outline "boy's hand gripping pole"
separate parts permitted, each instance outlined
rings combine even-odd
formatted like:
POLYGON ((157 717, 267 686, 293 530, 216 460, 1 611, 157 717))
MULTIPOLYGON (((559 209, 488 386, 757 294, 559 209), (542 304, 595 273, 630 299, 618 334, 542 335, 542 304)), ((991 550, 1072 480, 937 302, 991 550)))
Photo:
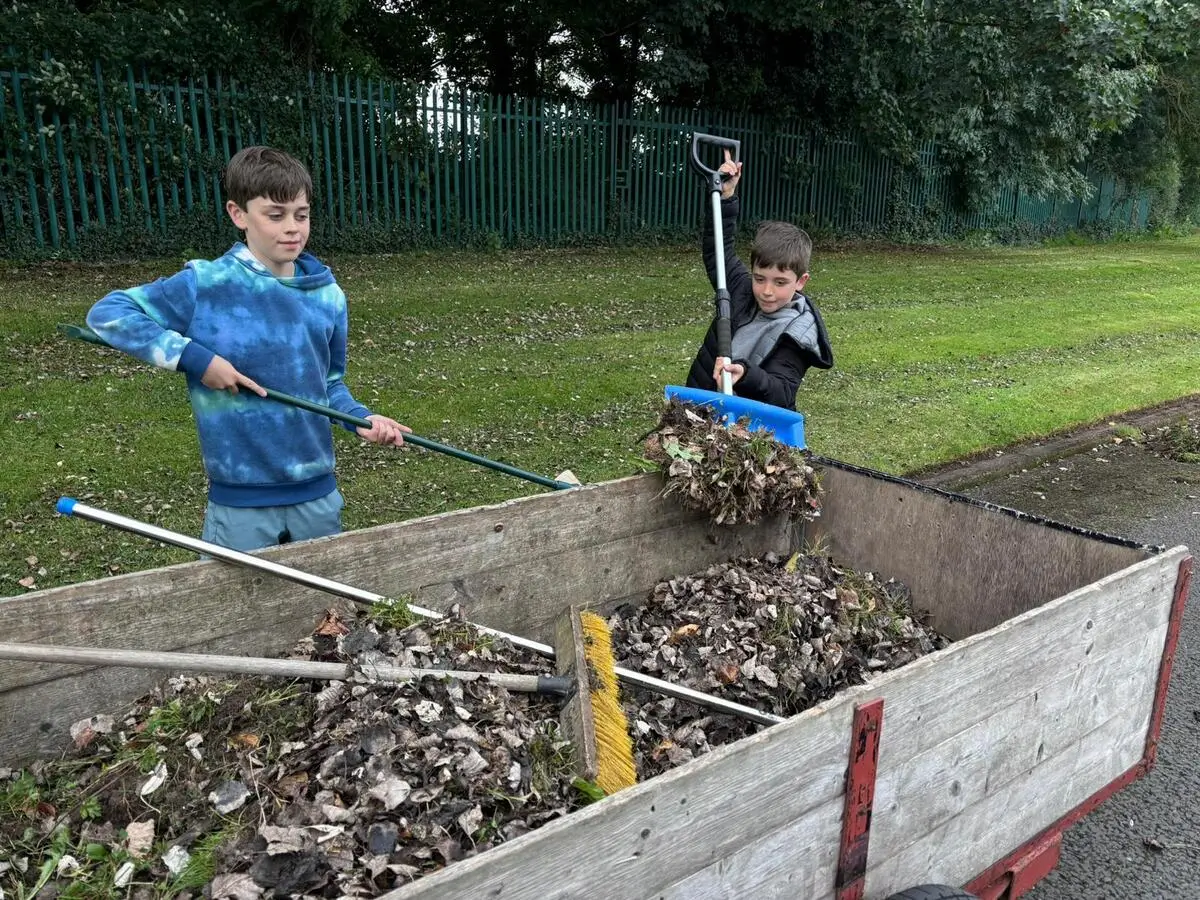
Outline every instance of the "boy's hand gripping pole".
MULTIPOLYGON (((704 177, 711 196, 717 282, 715 299, 717 336, 717 352, 719 357, 729 358, 731 354, 731 303, 726 281, 725 251, 721 210, 721 198, 722 184, 729 174, 709 167, 700 159, 700 145, 706 144, 730 151, 733 161, 737 162, 740 158, 740 141, 702 133, 693 133, 690 163, 693 168, 704 177)), ((729 396, 733 394, 731 374, 723 370, 721 392, 729 396)))

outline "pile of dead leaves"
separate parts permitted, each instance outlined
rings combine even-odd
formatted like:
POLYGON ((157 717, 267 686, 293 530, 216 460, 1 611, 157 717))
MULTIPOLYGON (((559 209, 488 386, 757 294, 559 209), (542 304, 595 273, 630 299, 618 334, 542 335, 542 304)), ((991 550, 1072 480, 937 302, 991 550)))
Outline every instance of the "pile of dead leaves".
MULTIPOLYGON (((609 619, 615 655, 622 666, 786 718, 827 699, 845 686, 865 683, 873 674, 896 668, 945 646, 949 641, 917 618, 904 585, 840 567, 824 556, 796 556, 786 561, 770 554, 762 559, 742 559, 659 584, 645 605, 624 607, 609 619)), ((711 712, 692 703, 633 690, 624 697, 635 740, 638 770, 642 779, 683 763, 715 747, 755 732, 761 727, 747 720, 711 712)))
MULTIPOLYGON (((0 890, 19 896, 177 897, 188 898, 373 897, 537 828, 599 797, 595 787, 574 777, 574 749, 559 732, 560 699, 508 691, 489 682, 429 679, 392 685, 360 675, 343 681, 315 682, 260 678, 173 678, 123 717, 92 716, 71 730, 78 748, 64 759, 0 775, 0 890)), ((917 620, 902 585, 846 570, 815 556, 738 560, 658 584, 645 606, 623 608, 611 620, 614 652, 623 666, 782 716, 792 715, 851 685, 943 646, 947 642, 917 620)), ((331 613, 292 655, 315 660, 354 661, 363 673, 381 665, 549 675, 553 663, 474 629, 457 613, 438 623, 407 624, 389 607, 354 621, 331 613)), ((759 729, 758 725, 658 695, 631 691, 626 697, 640 781, 759 729)))
MULTIPOLYGON (((39 765, 0 783, 1 884, 19 896, 54 896, 86 883, 94 896, 157 896, 165 889, 180 897, 371 897, 533 829, 595 798, 574 779, 572 748, 557 732, 559 702, 535 694, 513 693, 486 682, 426 678, 413 683, 298 682, 252 677, 227 679, 178 677, 119 721, 94 716, 74 730, 78 743, 87 745, 64 761, 39 765)), ((456 618, 393 632, 327 619, 307 648, 309 657, 355 659, 365 668, 385 657, 389 665, 537 674, 552 673, 552 663, 477 632, 456 618)))
POLYGON ((775 440, 767 431, 750 429, 746 419, 726 426, 708 407, 687 405, 671 399, 657 427, 645 440, 645 456, 662 470, 666 484, 664 495, 678 498, 683 505, 708 515, 718 524, 753 523, 776 513, 810 520, 820 513, 820 479, 804 453, 775 440))

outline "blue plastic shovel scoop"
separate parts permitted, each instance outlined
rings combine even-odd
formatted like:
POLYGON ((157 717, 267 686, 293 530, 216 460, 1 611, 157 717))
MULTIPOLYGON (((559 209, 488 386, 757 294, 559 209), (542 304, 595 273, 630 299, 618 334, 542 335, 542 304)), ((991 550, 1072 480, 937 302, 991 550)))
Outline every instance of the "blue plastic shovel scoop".
POLYGON ((665 395, 668 400, 675 399, 693 405, 710 407, 729 425, 743 418, 748 418, 750 430, 762 429, 771 432, 774 439, 786 445, 801 449, 805 449, 804 422, 803 414, 766 403, 736 396, 693 388, 676 386, 666 386, 665 395))

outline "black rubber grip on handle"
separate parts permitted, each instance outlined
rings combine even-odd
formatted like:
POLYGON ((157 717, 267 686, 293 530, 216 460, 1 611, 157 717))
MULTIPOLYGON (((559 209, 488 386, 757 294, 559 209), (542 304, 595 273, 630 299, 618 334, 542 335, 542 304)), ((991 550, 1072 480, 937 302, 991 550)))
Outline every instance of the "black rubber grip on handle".
POLYGON ((718 292, 717 303, 716 334, 717 338, 717 352, 719 357, 729 358, 731 354, 731 314, 730 299, 728 291, 718 292))
POLYGON ((740 140, 726 138, 697 132, 693 134, 690 163, 694 170, 710 179, 719 177, 718 170, 706 166, 700 158, 699 150, 702 143, 730 150, 734 162, 740 161, 740 140))

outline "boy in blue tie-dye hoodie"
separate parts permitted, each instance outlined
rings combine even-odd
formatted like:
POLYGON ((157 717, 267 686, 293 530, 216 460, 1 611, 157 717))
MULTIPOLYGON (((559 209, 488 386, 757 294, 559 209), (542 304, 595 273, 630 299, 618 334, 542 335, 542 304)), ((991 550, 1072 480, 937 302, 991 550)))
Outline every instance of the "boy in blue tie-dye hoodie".
POLYGON ((408 428, 387 417, 375 415, 354 399, 343 380, 347 358, 348 305, 329 268, 304 251, 309 233, 310 175, 301 162, 271 147, 246 147, 231 159, 226 170, 227 212, 246 238, 217 260, 192 260, 180 273, 147 285, 113 292, 92 306, 87 323, 108 344, 156 366, 185 373, 209 487, 203 539, 241 551, 340 532, 343 501, 335 481, 333 443, 329 418, 267 400, 260 384, 369 419, 373 427, 355 429, 360 438, 376 443, 400 446, 408 428))

